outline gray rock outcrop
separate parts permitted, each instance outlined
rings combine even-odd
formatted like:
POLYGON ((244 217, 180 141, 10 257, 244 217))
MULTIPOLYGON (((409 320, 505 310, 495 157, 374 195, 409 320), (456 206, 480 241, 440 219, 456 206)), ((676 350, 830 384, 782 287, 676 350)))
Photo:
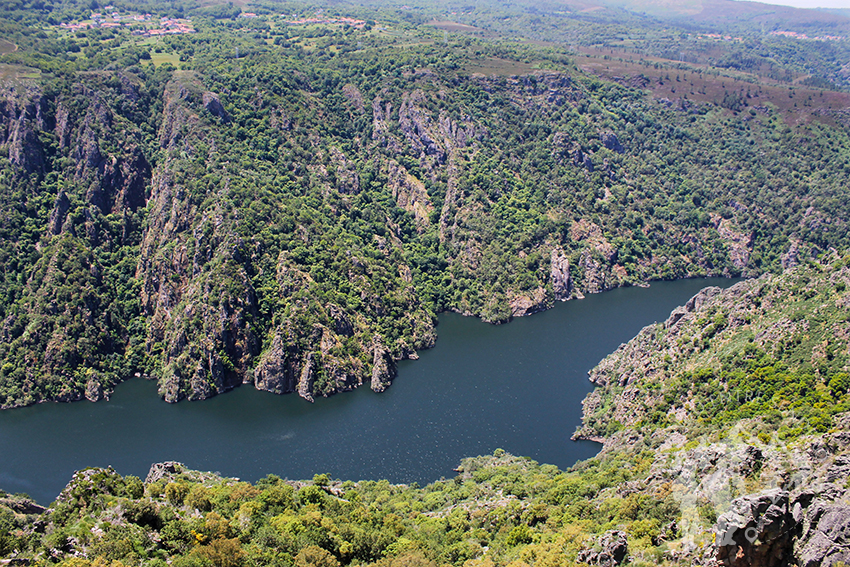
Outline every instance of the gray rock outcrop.
POLYGON ((732 567, 779 566, 791 564, 793 552, 793 537, 796 524, 789 510, 789 493, 780 489, 774 489, 755 495, 749 495, 733 500, 731 509, 717 520, 716 544, 716 558, 720 565, 732 567))
POLYGON ((612 132, 605 132, 601 134, 600 139, 604 147, 617 153, 621 154, 625 152, 625 149, 620 141, 616 135, 612 132))
POLYGON ((371 379, 371 389, 376 392, 382 392, 389 386, 396 374, 396 365, 392 358, 386 350, 381 344, 376 342, 374 349, 373 363, 373 367, 371 379))
POLYGON ((181 472, 186 468, 184 464, 174 461, 165 461, 167 462, 156 463, 152 464, 146 477, 145 484, 150 484, 164 478, 168 478, 181 472))
POLYGON ((510 298, 509 302, 511 313, 511 317, 519 317, 529 315, 546 309, 547 305, 547 296, 545 288, 540 287, 530 292, 516 295, 510 298))
POLYGON ((550 274, 552 287, 555 299, 561 301, 567 300, 571 298, 573 291, 573 282, 570 273, 570 266, 568 258, 562 249, 557 248, 552 250, 551 255, 551 270, 550 274))
POLYGON ((797 565, 801 567, 825 567, 850 562, 850 505, 845 501, 846 491, 835 484, 825 483, 806 488, 792 497, 786 491, 775 489, 758 494, 744 496, 733 501, 731 510, 718 518, 715 546, 717 564, 733 567, 779 567, 787 565, 797 565))
POLYGON ((219 118, 225 123, 229 122, 230 118, 217 95, 211 92, 204 92, 202 96, 203 105, 211 114, 219 118))
POLYGON ((605 532, 599 539, 596 545, 591 548, 582 550, 577 557, 577 562, 604 567, 612 567, 623 564, 626 560, 628 556, 628 549, 627 536, 625 532, 616 530, 605 532))

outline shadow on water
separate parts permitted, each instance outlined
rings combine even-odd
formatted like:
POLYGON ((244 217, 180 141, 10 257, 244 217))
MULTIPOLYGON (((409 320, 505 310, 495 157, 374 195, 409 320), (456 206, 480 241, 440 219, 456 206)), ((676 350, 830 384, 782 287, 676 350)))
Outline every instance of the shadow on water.
POLYGON ((489 453, 498 448, 565 468, 596 453, 596 443, 569 441, 580 421, 582 399, 591 389, 586 372, 645 325, 665 319, 670 311, 706 285, 730 286, 733 280, 715 279, 654 283, 651 287, 620 289, 557 305, 553 309, 497 327, 454 314, 441 314, 436 348, 420 353, 420 360, 400 362, 398 378, 387 391, 377 396, 366 387, 311 404, 294 395, 278 396, 243 387, 203 402, 167 404, 157 397, 155 383, 135 379, 122 384, 109 402, 41 405, 0 412, 0 488, 12 492, 26 492, 42 503, 51 502, 76 470, 89 466, 112 466, 121 473, 144 477, 151 463, 176 459, 193 468, 254 480, 271 473, 290 478, 309 478, 321 471, 344 479, 388 479, 393 482, 429 482, 449 475, 463 457, 489 453))

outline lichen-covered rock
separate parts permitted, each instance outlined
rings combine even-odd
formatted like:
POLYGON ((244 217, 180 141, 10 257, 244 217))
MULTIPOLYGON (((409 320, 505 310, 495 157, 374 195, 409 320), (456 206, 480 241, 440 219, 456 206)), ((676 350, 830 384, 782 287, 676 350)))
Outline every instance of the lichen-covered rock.
POLYGON ((264 354, 260 363, 253 374, 256 389, 279 394, 294 392, 297 386, 299 373, 295 359, 298 350, 288 345, 282 332, 277 332, 274 337, 270 349, 264 354))
POLYGON ((105 397, 104 394, 103 388, 97 376, 91 376, 87 382, 85 388, 85 398, 90 401, 93 402, 99 401, 105 397))
POLYGON ((744 496, 733 501, 730 511, 718 517, 716 537, 717 559, 722 565, 732 567, 776 567, 792 564, 793 540, 796 525, 789 509, 789 493, 780 489, 775 489, 756 495, 744 496))
POLYGON ((203 93, 202 100, 204 108, 213 115, 219 118, 224 122, 229 122, 230 118, 223 106, 217 94, 208 91, 203 93))
POLYGON ((580 563, 603 567, 614 567, 623 564, 626 560, 628 556, 628 542, 626 533, 618 530, 612 530, 601 535, 593 547, 580 551, 577 560, 580 563))
POLYGON ((530 292, 517 294, 510 297, 509 301, 511 317, 519 317, 529 315, 543 310, 547 308, 549 299, 546 292, 545 288, 540 287, 530 292))
POLYGON ((395 376, 397 371, 396 366, 389 354, 381 344, 376 341, 373 352, 373 363, 371 381, 371 389, 376 392, 382 392, 389 386, 395 376))
MULTIPOLYGON (((846 502, 836 502, 825 499, 817 499, 805 509, 805 516, 799 511, 798 529, 799 537, 795 544, 795 556, 798 567, 827 567, 838 564, 846 564, 850 559, 850 505, 846 502)), ((801 509, 798 501, 794 511, 801 509)))
POLYGON ((164 462, 156 463, 152 464, 145 479, 145 484, 150 484, 158 481, 162 479, 167 479, 184 471, 187 467, 183 464, 175 461, 166 461, 164 462))
POLYGON ((600 135, 600 139, 604 147, 617 153, 621 154, 625 152, 625 149, 617 136, 612 132, 604 132, 600 135))

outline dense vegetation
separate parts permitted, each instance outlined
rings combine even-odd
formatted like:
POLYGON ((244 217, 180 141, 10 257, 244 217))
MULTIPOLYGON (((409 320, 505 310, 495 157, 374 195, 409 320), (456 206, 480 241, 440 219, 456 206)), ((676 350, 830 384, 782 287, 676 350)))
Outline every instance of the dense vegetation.
MULTIPOLYGON (((582 435, 605 443, 599 456, 565 471, 502 453, 464 460, 457 477, 422 487, 332 480, 321 473, 308 483, 267 477, 254 485, 173 465, 155 467, 147 481, 102 469, 81 470, 47 512, 21 495, 0 494, 0 556, 24 563, 74 566, 407 565, 563 565, 599 562, 597 552, 621 531, 634 564, 691 564, 720 558, 716 526, 735 498, 771 487, 770 506, 784 501, 790 524, 792 503, 831 513, 807 516, 808 527, 837 514, 849 473, 848 326, 850 267, 837 250, 846 250, 850 145, 845 94, 832 90, 846 85, 846 40, 810 41, 753 32, 720 19, 665 23, 616 8, 569 14, 546 5, 457 9, 457 22, 426 23, 447 14, 433 5, 392 9, 341 5, 324 15, 360 17, 365 25, 286 25, 276 13, 316 14, 304 6, 257 2, 258 18, 243 18, 234 6, 138 3, 131 8, 171 17, 192 16, 193 34, 145 37, 121 29, 64 30, 57 23, 87 19, 98 3, 5 1, 0 16, 0 407, 49 400, 98 399, 135 372, 158 380, 165 399, 204 398, 247 381, 264 390, 324 396, 368 382, 379 391, 392 379, 394 362, 433 344, 435 313, 450 309, 500 322, 583 294, 654 279, 716 274, 758 276, 722 293, 711 289, 607 358, 591 374, 599 388, 587 398, 582 435), (702 34, 742 33, 746 37, 722 44, 702 34), (503 35, 553 41, 553 45, 507 39, 503 35)), ((841 33, 845 22, 813 20, 799 23, 806 33, 841 33)), ((801 522, 784 552, 798 560, 808 544, 801 522)))
MULTIPOLYGON (((665 78, 669 81, 731 82, 713 103, 708 95, 656 100, 623 79, 611 83, 575 68, 568 50, 494 39, 444 34, 402 12, 352 8, 353 15, 372 19, 360 28, 334 24, 289 26, 262 4, 257 19, 174 4, 163 15, 192 15, 196 33, 147 39, 117 28, 66 32, 52 24, 86 18, 88 7, 70 2, 52 6, 6 5, 2 34, 18 47, 4 55, 2 185, 2 262, 0 405, 8 407, 50 399, 100 399, 118 382, 136 373, 158 379, 165 399, 203 398, 245 382, 275 392, 298 391, 306 399, 356 387, 365 380, 380 391, 393 379, 394 362, 433 344, 435 313, 450 309, 499 322, 546 307, 556 300, 657 278, 753 274, 780 269, 829 247, 845 247, 850 141, 831 105, 835 94, 812 90, 798 114, 767 85, 745 89, 720 70, 665 78)), ((643 49, 665 37, 649 25, 643 49)), ((610 25, 577 19, 575 26, 610 25)))
POLYGON ((619 429, 633 427, 649 435, 653 430, 681 427, 702 433, 723 431, 747 419, 763 420, 758 433, 768 439, 775 435, 788 442, 804 435, 822 434, 833 428, 834 417, 850 410, 848 363, 848 285, 850 277, 846 259, 833 259, 828 262, 786 272, 780 277, 765 277, 743 282, 716 297, 708 295, 699 309, 688 314, 674 315, 668 322, 644 329, 629 345, 606 358, 591 374, 593 380, 606 386, 594 392, 586 404, 583 435, 611 435, 619 429))
POLYGON ((54 556, 60 565, 161 565, 168 561, 175 565, 417 565, 460 564, 488 553, 484 566, 533 559, 537 565, 562 565, 574 560, 589 530, 631 522, 649 549, 651 536, 676 509, 672 498, 654 502, 610 502, 603 510, 593 511, 586 498, 623 478, 614 464, 588 466, 582 473, 566 473, 497 451, 495 456, 464 460, 460 477, 421 488, 377 482, 341 483, 318 474, 311 482, 291 483, 270 475, 255 485, 177 468, 178 472, 144 485, 137 477, 122 477, 110 470, 92 469, 79 472, 50 511, 50 536, 12 531, 10 548, 29 549, 36 556, 54 556), (63 558, 69 551, 86 549, 88 559, 63 558))

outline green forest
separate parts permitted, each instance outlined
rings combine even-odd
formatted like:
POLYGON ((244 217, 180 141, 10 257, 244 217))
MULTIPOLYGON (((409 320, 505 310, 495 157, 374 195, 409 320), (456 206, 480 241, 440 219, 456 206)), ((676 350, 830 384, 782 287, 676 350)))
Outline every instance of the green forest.
MULTIPOLYGON (((368 384, 379 392, 391 382, 398 361, 434 344, 436 314, 449 309, 497 323, 550 307, 555 301, 656 279, 776 272, 829 249, 846 247, 848 143, 840 91, 807 87, 725 73, 723 66, 679 68, 618 58, 623 65, 639 65, 640 75, 611 80, 576 64, 589 54, 560 44, 508 39, 494 34, 450 33, 399 10, 353 9, 351 22, 293 23, 260 5, 256 15, 176 4, 158 18, 190 17, 192 33, 152 36, 143 24, 70 30, 96 9, 71 2, 52 6, 6 5, 2 36, 16 48, 4 54, 2 185, 0 231, 3 274, 0 406, 13 407, 48 400, 100 399, 133 374, 156 379, 165 400, 202 399, 244 383, 311 399, 368 384), (694 91, 671 100, 639 86, 655 77, 694 91)), ((664 34, 646 27, 641 45, 647 55, 664 34)), ((588 29, 609 24, 577 21, 588 29)))
POLYGON ((0 560, 4 564, 78 567, 415 566, 705 565, 830 567, 850 561, 846 540, 850 434, 848 199, 850 168, 849 17, 835 12, 765 8, 723 0, 676 5, 663 12, 646 2, 420 4, 148 1, 9 0, 0 11, 0 408, 108 398, 117 384, 134 376, 154 380, 166 402, 206 399, 240 386, 313 400, 361 387, 383 392, 396 376, 396 363, 435 345, 438 314, 450 310, 498 325, 593 293, 660 280, 716 276, 745 278, 727 290, 706 288, 662 323, 648 326, 589 372, 596 389, 585 399, 583 423, 573 437, 601 442, 599 455, 565 470, 503 452, 463 460, 455 476, 423 486, 334 479, 322 473, 299 482, 270 475, 253 484, 169 462, 154 465, 146 480, 107 468, 81 469, 47 509, 22 494, 0 493, 0 560))

